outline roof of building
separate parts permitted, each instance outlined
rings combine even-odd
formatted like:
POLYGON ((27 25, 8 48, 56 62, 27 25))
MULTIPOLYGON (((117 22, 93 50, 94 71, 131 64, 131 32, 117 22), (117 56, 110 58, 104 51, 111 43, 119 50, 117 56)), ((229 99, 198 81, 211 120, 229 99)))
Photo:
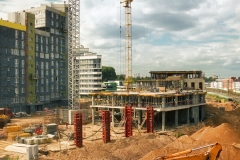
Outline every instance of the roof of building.
POLYGON ((194 71, 151 71, 148 73, 157 73, 161 74, 159 73, 168 74, 168 73, 171 74, 181 74, 192 73, 190 74, 202 73, 202 71, 198 70, 194 71))
POLYGON ((0 26, 2 26, 14 29, 19 30, 26 31, 26 26, 19 24, 11 22, 5 20, 1 20, 0 18, 0 26))

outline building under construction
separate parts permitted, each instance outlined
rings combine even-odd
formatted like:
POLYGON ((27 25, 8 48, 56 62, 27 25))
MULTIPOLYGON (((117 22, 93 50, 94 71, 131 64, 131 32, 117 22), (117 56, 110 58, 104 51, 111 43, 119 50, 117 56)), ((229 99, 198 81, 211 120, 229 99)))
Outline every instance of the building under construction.
POLYGON ((146 119, 146 107, 153 107, 154 113, 154 124, 157 126, 161 126, 163 132, 166 128, 166 126, 178 126, 179 124, 183 124, 196 123, 205 118, 205 104, 206 106, 205 97, 206 93, 203 89, 204 80, 203 78, 202 71, 161 71, 155 72, 150 72, 151 76, 151 79, 142 81, 140 79, 137 83, 137 87, 134 91, 110 92, 91 93, 92 99, 92 123, 95 124, 95 115, 96 111, 103 110, 111 110, 112 118, 112 124, 114 127, 115 118, 114 118, 117 112, 124 118, 124 110, 125 106, 132 106, 133 116, 133 121, 136 121, 140 128, 143 126, 146 119))

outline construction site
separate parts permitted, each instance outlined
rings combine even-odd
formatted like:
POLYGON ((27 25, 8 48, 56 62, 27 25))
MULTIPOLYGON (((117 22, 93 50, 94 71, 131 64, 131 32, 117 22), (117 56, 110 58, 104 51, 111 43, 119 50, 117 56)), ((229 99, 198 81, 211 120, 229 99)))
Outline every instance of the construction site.
MULTIPOLYGON (((69 0, 68 4, 60 5, 42 5, 41 7, 58 14, 67 19, 67 27, 62 29, 63 34, 61 38, 67 38, 67 54, 61 57, 66 57, 66 72, 62 73, 59 86, 62 90, 66 89, 68 93, 53 91, 59 89, 53 87, 51 97, 44 97, 42 92, 37 100, 37 85, 38 76, 34 69, 27 70, 26 78, 32 83, 25 89, 28 94, 23 100, 27 103, 22 106, 27 112, 19 112, 13 114, 9 108, 17 109, 16 105, 5 108, 1 108, 0 127, 0 160, 10 159, 27 160, 39 159, 46 160, 70 159, 74 160, 81 159, 132 159, 161 160, 188 159, 198 160, 202 159, 219 160, 235 159, 240 153, 240 132, 239 128, 240 120, 240 108, 239 102, 223 98, 216 100, 215 96, 209 96, 204 85, 204 75, 201 70, 175 71, 150 71, 150 80, 138 80, 133 87, 132 72, 132 13, 131 8, 133 0, 124 0, 120 3, 125 9, 125 72, 124 89, 120 91, 93 91, 88 93, 88 98, 83 99, 80 95, 81 81, 81 66, 75 51, 80 48, 80 0, 69 0), (61 87, 63 82, 67 82, 67 87, 61 87), (60 11, 56 11, 58 7, 60 11)), ((34 15, 38 8, 31 8, 31 11, 11 14, 13 20, 34 23, 34 15), (23 19, 17 16, 21 14, 25 15, 23 19)), ((55 32, 47 33, 38 29, 37 33, 49 37, 55 32)), ((23 30, 34 29, 33 24, 26 25, 31 27, 19 26, 23 30)), ((34 53, 29 50, 29 55, 33 54, 29 62, 30 67, 35 58, 34 53)), ((32 32, 26 32, 26 37, 31 36, 32 32)), ((58 77, 52 80, 58 82, 58 77)), ((44 70, 44 63, 40 69, 44 70)), ((65 64, 60 66, 64 68, 65 64)))

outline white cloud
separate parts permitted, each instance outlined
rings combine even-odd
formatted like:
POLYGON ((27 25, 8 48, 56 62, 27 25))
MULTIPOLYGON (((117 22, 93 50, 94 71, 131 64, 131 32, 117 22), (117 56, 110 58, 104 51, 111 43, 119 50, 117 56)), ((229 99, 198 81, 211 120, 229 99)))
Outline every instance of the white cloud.
MULTIPOLYGON (((240 60, 239 54, 240 50, 240 5, 239 0, 183 0, 179 1, 173 0, 153 0, 149 1, 145 0, 132 1, 133 45, 133 55, 132 59, 133 69, 133 74, 138 73, 146 74, 152 70, 203 70, 206 76, 219 75, 222 77, 239 76, 240 60)), ((120 5, 120 1, 106 0, 81 0, 81 43, 86 47, 90 48, 90 51, 103 55, 103 65, 113 66, 118 73, 124 73, 124 63, 125 59, 124 54, 124 32, 124 8, 120 5), (120 8, 121 12, 122 39, 120 42, 120 8)), ((30 0, 21 1, 15 0, 0 0, 1 11, 0 12, 0 17, 7 18, 7 13, 39 6, 40 4, 47 3, 47 0, 34 1, 30 0)), ((63 3, 63 0, 55 0, 55 2, 63 3)))

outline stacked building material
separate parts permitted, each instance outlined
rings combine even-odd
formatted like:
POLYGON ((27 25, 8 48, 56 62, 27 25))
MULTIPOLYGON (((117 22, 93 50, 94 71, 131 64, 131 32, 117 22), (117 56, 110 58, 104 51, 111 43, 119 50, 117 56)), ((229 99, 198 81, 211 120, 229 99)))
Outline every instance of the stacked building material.
POLYGON ((16 140, 16 136, 18 135, 20 137, 29 137, 32 135, 28 133, 25 133, 22 131, 22 127, 20 126, 7 126, 9 127, 5 127, 4 126, 3 131, 9 140, 16 140))

